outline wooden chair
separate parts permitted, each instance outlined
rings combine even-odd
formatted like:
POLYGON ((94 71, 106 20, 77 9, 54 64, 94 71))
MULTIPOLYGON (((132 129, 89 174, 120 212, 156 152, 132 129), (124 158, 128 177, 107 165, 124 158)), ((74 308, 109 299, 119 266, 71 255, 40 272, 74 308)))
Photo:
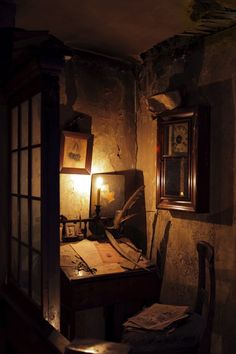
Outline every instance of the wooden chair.
POLYGON ((188 318, 174 326, 173 324, 173 330, 168 329, 161 331, 153 331, 141 329, 127 328, 124 331, 122 341, 130 345, 132 349, 131 353, 140 354, 210 354, 211 342, 211 334, 214 314, 215 298, 215 281, 214 258, 214 248, 208 243, 203 241, 197 242, 197 247, 199 262, 199 267, 198 286, 196 302, 194 312, 190 314, 188 318))

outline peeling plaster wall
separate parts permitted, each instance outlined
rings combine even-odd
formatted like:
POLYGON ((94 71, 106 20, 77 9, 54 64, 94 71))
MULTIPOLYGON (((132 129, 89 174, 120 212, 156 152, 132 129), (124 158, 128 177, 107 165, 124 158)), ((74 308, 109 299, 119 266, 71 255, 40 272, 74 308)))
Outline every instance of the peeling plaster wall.
POLYGON ((179 304, 188 303, 193 305, 196 294, 197 276, 198 272, 197 265, 196 244, 197 240, 205 240, 211 243, 215 248, 215 258, 217 283, 216 288, 216 309, 212 347, 212 354, 234 354, 236 350, 236 328, 234 323, 236 316, 236 235, 235 221, 236 215, 236 179, 235 172, 236 156, 235 143, 236 131, 235 127, 236 115, 236 53, 235 49, 236 30, 228 30, 198 42, 183 43, 180 47, 174 42, 167 46, 152 49, 144 55, 143 69, 140 75, 140 104, 138 110, 137 138, 138 148, 137 168, 143 170, 145 183, 146 209, 151 212, 147 214, 148 252, 150 254, 153 232, 153 225, 156 215, 156 184, 155 175, 156 121, 153 121, 145 103, 145 97, 165 91, 179 89, 184 96, 184 105, 190 105, 198 103, 208 103, 211 107, 211 147, 210 212, 206 214, 198 214, 183 212, 159 210, 155 227, 152 258, 163 256, 163 244, 166 252, 164 278, 161 297, 162 301, 179 304))
MULTIPOLYGON (((92 173, 123 171, 127 173, 126 187, 132 189, 132 184, 135 180, 136 154, 137 149, 136 138, 136 122, 134 94, 135 90, 135 81, 131 66, 123 63, 100 56, 82 54, 74 57, 66 63, 64 71, 61 76, 60 84, 61 92, 60 105, 61 130, 69 129, 85 133, 92 133, 94 137, 92 160, 92 173)), ((83 219, 89 216, 91 175, 60 174, 60 213, 69 218, 78 218, 81 213, 83 219)), ((81 337, 90 337, 104 339, 105 331, 104 312, 102 308, 97 308, 77 312, 77 334, 81 337)))
MULTIPOLYGON (((74 57, 66 63, 64 72, 61 77, 61 130, 66 129, 74 119, 75 123, 73 129, 85 133, 93 133, 94 139, 92 162, 92 173, 134 170, 136 163, 136 122, 134 98, 135 84, 133 73, 131 69, 131 65, 104 57, 96 55, 82 53, 74 57)), ((70 218, 78 217, 80 213, 85 218, 89 216, 90 176, 86 175, 82 176, 77 175, 61 174, 60 179, 61 213, 70 218)))

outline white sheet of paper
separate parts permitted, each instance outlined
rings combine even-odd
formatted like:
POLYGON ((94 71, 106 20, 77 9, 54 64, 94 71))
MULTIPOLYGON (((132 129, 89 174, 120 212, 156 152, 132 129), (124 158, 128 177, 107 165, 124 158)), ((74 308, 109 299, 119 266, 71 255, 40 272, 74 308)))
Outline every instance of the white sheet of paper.
POLYGON ((104 264, 103 263, 102 258, 101 258, 99 253, 96 247, 96 243, 95 241, 83 240, 81 241, 76 243, 70 244, 71 246, 80 257, 92 268, 96 268, 96 266, 104 264))

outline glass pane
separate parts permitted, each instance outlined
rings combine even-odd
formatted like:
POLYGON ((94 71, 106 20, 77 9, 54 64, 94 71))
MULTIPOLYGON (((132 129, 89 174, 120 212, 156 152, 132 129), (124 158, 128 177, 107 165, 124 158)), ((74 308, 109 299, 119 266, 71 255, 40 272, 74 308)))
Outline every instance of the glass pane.
POLYGON ((27 246, 21 245, 20 256, 20 287, 28 293, 28 286, 29 268, 29 251, 27 246))
POLYGON ((12 204, 11 209, 12 207, 11 220, 11 235, 15 237, 16 238, 18 238, 18 198, 16 197, 12 197, 12 204))
POLYGON ((35 196, 40 197, 41 191, 41 148, 33 148, 32 151, 32 196, 35 196))
POLYGON ((28 211, 28 199, 22 198, 21 199, 21 219, 20 217, 21 223, 21 241, 27 244, 28 244, 28 232, 29 228, 28 211))
POLYGON ((33 252, 32 255, 32 297, 34 301, 40 305, 41 303, 41 256, 35 252, 33 252))
POLYGON ((11 176, 11 192, 13 193, 17 193, 18 191, 18 154, 19 153, 15 152, 10 155, 12 156, 11 167, 12 171, 11 176))
POLYGON ((28 101, 26 101, 21 104, 21 147, 24 147, 28 146, 28 101))
POLYGON ((183 157, 181 158, 171 158, 165 159, 164 169, 165 181, 165 188, 164 195, 167 196, 177 196, 183 198, 188 198, 188 167, 187 158, 183 157))
POLYGON ((164 128, 164 155, 178 155, 182 154, 186 155, 188 152, 188 122, 181 122, 183 123, 178 123, 170 125, 166 125, 164 128))
POLYGON ((41 92, 33 97, 32 98, 32 144, 40 144, 41 140, 41 97, 41 92))
POLYGON ((17 149, 18 145, 18 107, 14 107, 16 108, 12 109, 11 120, 11 125, 12 123, 11 130, 11 145, 12 149, 17 149))
POLYGON ((18 242, 16 240, 12 239, 11 242, 11 273, 14 279, 17 280, 18 268, 18 242))
POLYGON ((20 189, 20 193, 24 195, 28 195, 28 150, 25 150, 21 151, 21 172, 20 189))
POLYGON ((41 248, 41 202, 37 200, 32 200, 32 245, 36 250, 40 250, 41 248))

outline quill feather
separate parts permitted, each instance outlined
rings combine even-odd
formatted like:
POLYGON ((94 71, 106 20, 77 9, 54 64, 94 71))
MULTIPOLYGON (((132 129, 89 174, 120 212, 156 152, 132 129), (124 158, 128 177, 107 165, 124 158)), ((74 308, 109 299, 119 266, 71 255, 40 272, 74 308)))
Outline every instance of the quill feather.
POLYGON ((130 197, 126 202, 123 207, 120 213, 117 213, 114 219, 114 228, 118 229, 121 223, 128 219, 129 218, 134 216, 136 214, 133 214, 129 217, 127 217, 126 213, 136 202, 140 197, 141 196, 144 189, 144 186, 140 186, 130 197))
POLYGON ((144 266, 139 264, 139 263, 135 261, 121 248, 119 244, 116 240, 108 230, 105 230, 105 233, 108 239, 111 244, 116 250, 116 251, 126 259, 139 268, 144 269, 148 271, 151 271, 146 267, 144 266))

